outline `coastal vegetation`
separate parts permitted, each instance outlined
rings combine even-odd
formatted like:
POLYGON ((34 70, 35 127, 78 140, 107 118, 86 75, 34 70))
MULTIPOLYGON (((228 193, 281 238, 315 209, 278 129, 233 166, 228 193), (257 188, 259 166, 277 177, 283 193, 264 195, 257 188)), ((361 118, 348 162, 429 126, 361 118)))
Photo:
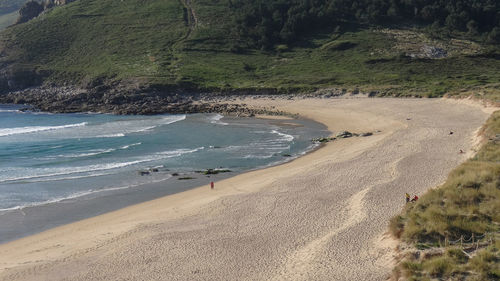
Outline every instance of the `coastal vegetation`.
POLYGON ((280 43, 291 43, 299 39, 302 34, 310 34, 313 28, 335 27, 339 29, 347 22, 353 22, 372 25, 413 24, 429 25, 430 29, 435 32, 447 32, 451 34, 459 34, 465 32, 471 37, 476 36, 481 40, 493 42, 500 42, 500 16, 498 12, 500 8, 498 1, 488 0, 476 0, 472 1, 458 0, 443 0, 439 1, 427 0, 412 1, 408 0, 294 0, 276 0, 272 1, 264 0, 232 0, 230 5, 235 14, 235 28, 240 38, 248 38, 248 44, 262 48, 269 49, 280 43))
POLYGON ((435 278, 442 280, 498 280, 500 274, 500 189, 500 111, 496 111, 485 124, 481 132, 486 142, 474 157, 452 171, 443 185, 426 193, 415 203, 408 204, 402 213, 391 220, 391 232, 406 243, 407 248, 402 247, 402 259, 395 271, 395 275, 404 275, 410 280, 428 280, 435 278))

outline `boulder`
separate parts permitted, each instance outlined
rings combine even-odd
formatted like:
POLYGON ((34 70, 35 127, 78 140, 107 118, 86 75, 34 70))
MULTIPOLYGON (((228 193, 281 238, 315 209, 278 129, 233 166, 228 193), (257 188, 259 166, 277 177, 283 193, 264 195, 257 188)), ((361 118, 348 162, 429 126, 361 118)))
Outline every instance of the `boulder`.
POLYGON ((19 24, 27 22, 41 14, 43 11, 51 8, 55 6, 65 5, 72 2, 77 0, 46 0, 41 3, 34 1, 30 1, 26 3, 19 11, 19 16, 15 24, 19 24))
POLYGON ((27 22, 32 19, 36 17, 41 13, 42 13, 44 9, 43 5, 35 1, 30 1, 26 3, 25 3, 21 9, 19 11, 19 16, 15 24, 18 24, 27 22))
POLYGON ((148 171, 138 171, 138 174, 141 176, 149 175, 151 173, 148 171))
POLYGON ((422 52, 424 56, 428 58, 435 59, 443 58, 447 57, 447 54, 446 50, 434 46, 424 45, 422 48, 422 52))
POLYGON ((348 138, 353 136, 354 135, 350 132, 346 131, 341 131, 343 132, 338 133, 336 137, 339 138, 348 138))

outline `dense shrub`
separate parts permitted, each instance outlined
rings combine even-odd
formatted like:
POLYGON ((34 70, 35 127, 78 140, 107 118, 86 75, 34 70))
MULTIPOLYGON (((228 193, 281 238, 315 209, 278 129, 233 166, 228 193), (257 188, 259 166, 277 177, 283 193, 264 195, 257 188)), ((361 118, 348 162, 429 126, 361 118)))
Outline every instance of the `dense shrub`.
POLYGON ((500 42, 500 2, 495 0, 353 0, 229 0, 230 6, 234 11, 234 31, 240 38, 245 39, 254 47, 269 48, 278 43, 290 43, 298 39, 302 34, 309 33, 315 29, 326 27, 335 27, 347 22, 362 24, 369 24, 384 25, 396 23, 403 23, 429 25, 433 30, 443 28, 451 32, 456 31, 463 32, 475 36, 481 34, 486 41, 493 42, 500 42))

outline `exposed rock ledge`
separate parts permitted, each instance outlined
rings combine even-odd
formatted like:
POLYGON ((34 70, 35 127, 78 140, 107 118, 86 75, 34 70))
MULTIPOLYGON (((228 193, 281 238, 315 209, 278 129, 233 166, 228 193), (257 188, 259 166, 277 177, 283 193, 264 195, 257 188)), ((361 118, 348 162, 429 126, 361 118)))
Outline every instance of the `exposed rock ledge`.
POLYGON ((72 86, 59 87, 41 86, 0 94, 0 103, 7 103, 28 105, 31 110, 59 113, 90 112, 121 114, 136 114, 147 115, 167 113, 173 114, 194 113, 220 113, 225 115, 252 116, 260 114, 273 115, 290 115, 285 112, 278 111, 273 108, 252 108, 240 103, 235 103, 236 99, 246 97, 261 97, 290 99, 314 97, 319 98, 327 98, 350 97, 354 98, 375 96, 377 92, 363 93, 357 90, 348 93, 346 89, 329 88, 307 93, 279 94, 276 89, 239 89, 224 91, 213 91, 201 93, 197 91, 156 89, 149 87, 134 86, 118 84, 83 88, 72 86))
POLYGON ((244 105, 225 102, 233 98, 225 96, 216 102, 212 94, 190 94, 147 92, 107 92, 92 91, 71 87, 36 87, 21 91, 11 92, 0 96, 0 103, 25 104, 30 110, 58 113, 91 112, 95 112, 119 114, 136 114, 147 115, 167 113, 173 114, 192 113, 220 113, 225 115, 252 116, 259 114, 278 115, 286 115, 286 113, 274 110, 249 108, 244 105))
POLYGON ((36 17, 45 11, 55 6, 65 5, 72 2, 77 0, 48 0, 38 1, 32 0, 27 2, 23 5, 19 11, 19 16, 16 22, 18 24, 27 22, 36 17))

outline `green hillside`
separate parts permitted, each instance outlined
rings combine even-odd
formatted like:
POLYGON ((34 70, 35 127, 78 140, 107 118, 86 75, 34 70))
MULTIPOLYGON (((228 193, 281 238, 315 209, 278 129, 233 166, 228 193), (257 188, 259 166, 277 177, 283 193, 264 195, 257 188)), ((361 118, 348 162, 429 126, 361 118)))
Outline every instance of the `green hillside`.
MULTIPOLYGON (((0 34, 0 66, 23 87, 41 80, 24 77, 34 75, 42 77, 45 82, 89 86, 116 81, 167 88, 180 88, 204 90, 224 90, 273 88, 283 92, 333 87, 367 91, 376 90, 384 94, 399 95, 437 96, 449 92, 479 92, 490 96, 498 91, 500 76, 500 48, 487 40, 494 30, 489 27, 474 36, 446 26, 429 28, 424 23, 403 29, 394 29, 391 23, 373 23, 368 19, 363 23, 348 15, 360 12, 356 10, 346 12, 345 19, 318 26, 306 21, 298 22, 305 26, 290 29, 290 35, 265 46, 260 44, 262 36, 267 36, 267 14, 262 11, 255 29, 250 27, 246 17, 254 12, 250 6, 247 14, 236 5, 252 5, 253 1, 207 0, 152 0, 148 1, 126 0, 84 0, 51 9, 45 14, 27 23, 10 28, 0 34), (437 50, 447 53, 445 58, 431 59, 427 53, 437 50)), ((291 21, 296 21, 291 18, 281 23, 283 29, 291 21)), ((287 14, 298 7, 290 6, 287 14)), ((4 83, 3 92, 8 90, 4 83)), ((367 18, 361 14, 360 19, 367 18)))

